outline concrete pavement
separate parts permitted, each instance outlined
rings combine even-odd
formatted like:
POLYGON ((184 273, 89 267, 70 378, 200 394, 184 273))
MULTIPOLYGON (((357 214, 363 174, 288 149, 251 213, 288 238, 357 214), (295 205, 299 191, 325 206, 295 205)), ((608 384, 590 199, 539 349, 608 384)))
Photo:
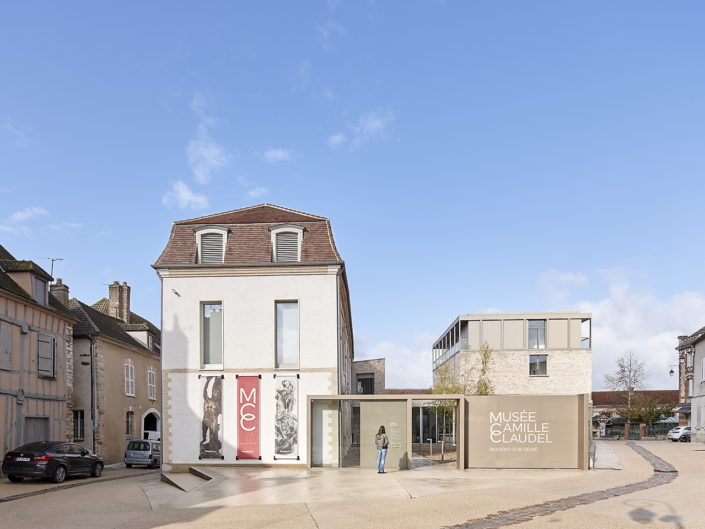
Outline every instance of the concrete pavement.
MULTIPOLYGON (((315 469, 311 470, 253 469, 210 467, 203 469, 213 476, 211 482, 188 476, 184 492, 159 481, 155 474, 111 481, 96 480, 92 486, 70 489, 0 504, 3 527, 39 527, 51 520, 52 529, 67 527, 181 528, 186 527, 305 528, 318 529, 355 527, 426 528, 461 525, 499 512, 646 480, 653 476, 653 469, 646 460, 623 442, 608 442, 624 470, 473 470, 461 471, 433 466, 412 471, 390 472, 379 476, 374 469, 315 469)), ((661 442, 639 443, 676 467, 680 473, 673 483, 534 518, 514 527, 598 528, 679 527, 690 529, 705 528, 697 503, 692 501, 693 493, 701 488, 700 480, 705 468, 705 445, 661 442)))

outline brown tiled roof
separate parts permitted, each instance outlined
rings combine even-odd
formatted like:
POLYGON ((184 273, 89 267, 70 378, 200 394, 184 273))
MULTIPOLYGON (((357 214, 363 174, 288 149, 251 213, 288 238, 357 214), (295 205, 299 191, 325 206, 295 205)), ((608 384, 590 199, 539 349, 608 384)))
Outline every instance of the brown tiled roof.
MULTIPOLYGON (((625 400, 626 392, 618 391, 593 391, 592 396, 593 406, 608 406, 612 407, 623 406, 626 404, 625 400)), ((655 400, 658 404, 665 405, 676 405, 679 401, 679 390, 640 390, 634 392, 633 395, 643 395, 655 400)))
POLYGON ((312 221, 312 220, 323 221, 327 220, 326 218, 266 203, 248 207, 186 220, 178 221, 177 224, 210 224, 208 225, 219 224, 278 223, 294 223, 312 221))
POLYGON ((79 322, 74 328, 74 337, 84 337, 90 335, 103 335, 125 344, 152 354, 157 354, 151 351, 143 344, 128 334, 122 327, 123 322, 84 304, 75 298, 72 298, 69 303, 69 308, 79 322))
MULTIPOLYGON (((156 343, 160 343, 161 333, 157 327, 148 320, 131 311, 130 312, 130 319, 131 323, 129 324, 121 322, 121 327, 126 331, 138 331, 142 330, 149 331, 156 336, 156 343)), ((106 315, 109 315, 109 302, 108 298, 102 298, 102 299, 90 306, 94 309, 106 315)))
POLYGON ((301 252, 301 263, 319 263, 342 262, 334 241, 329 219, 267 204, 257 206, 175 222, 166 246, 154 266, 159 267, 175 265, 192 265, 196 263, 196 236, 193 228, 212 225, 225 227, 229 229, 225 253, 224 264, 262 264, 271 263, 272 249, 271 238, 269 229, 283 223, 293 223, 304 228, 301 252))

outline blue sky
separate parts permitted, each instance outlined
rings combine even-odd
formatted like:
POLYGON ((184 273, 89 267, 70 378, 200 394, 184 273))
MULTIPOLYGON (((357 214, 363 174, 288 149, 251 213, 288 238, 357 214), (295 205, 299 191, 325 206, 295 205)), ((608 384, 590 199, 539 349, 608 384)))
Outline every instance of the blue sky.
POLYGON ((387 356, 387 385, 395 388, 430 384, 430 345, 458 314, 488 311, 585 310, 594 315, 593 386, 599 390, 617 355, 631 348, 646 360, 652 388, 676 388, 676 379, 668 377, 678 334, 690 334, 705 324, 703 217, 705 122, 705 8, 698 2, 491 2, 330 0, 317 2, 160 2, 99 5, 78 2, 5 4, 0 10, 0 242, 18 257, 48 264, 42 257, 62 257, 54 273, 70 286, 72 295, 89 304, 107 295, 107 284, 117 279, 131 284, 133 310, 159 323, 159 282, 151 267, 165 244, 172 221, 267 202, 329 217, 348 271, 358 358, 387 356))

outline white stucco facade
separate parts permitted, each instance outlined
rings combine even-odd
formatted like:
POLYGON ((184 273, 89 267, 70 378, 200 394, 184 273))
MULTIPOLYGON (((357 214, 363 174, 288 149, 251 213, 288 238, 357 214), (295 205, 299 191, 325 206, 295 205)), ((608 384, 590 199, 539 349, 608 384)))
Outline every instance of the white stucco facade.
POLYGON ((161 271, 163 300, 162 371, 164 394, 163 424, 165 471, 174 466, 199 463, 199 444, 203 411, 202 387, 198 376, 223 375, 222 413, 223 458, 207 464, 305 464, 309 441, 305 435, 307 419, 306 395, 335 394, 348 391, 350 353, 342 308, 340 265, 308 267, 295 273, 284 267, 218 269, 215 276, 212 270, 161 271), (298 459, 277 459, 274 454, 275 376, 298 376, 297 412, 299 423, 298 459), (261 376, 259 391, 260 460, 237 460, 237 376, 261 376), (297 301, 299 309, 299 367, 276 368, 276 301, 297 301), (218 302, 222 304, 223 332, 223 369, 206 369, 202 366, 200 310, 203 302, 218 302))

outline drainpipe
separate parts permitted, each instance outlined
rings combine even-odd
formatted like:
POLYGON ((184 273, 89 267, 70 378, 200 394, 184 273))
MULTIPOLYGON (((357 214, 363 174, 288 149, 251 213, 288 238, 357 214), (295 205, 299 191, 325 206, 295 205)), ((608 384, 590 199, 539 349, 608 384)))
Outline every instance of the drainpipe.
POLYGON ((95 365, 94 360, 96 339, 94 335, 89 335, 90 343, 90 391, 91 413, 91 423, 92 445, 92 452, 96 453, 96 436, 95 432, 96 420, 96 410, 95 387, 95 365))

